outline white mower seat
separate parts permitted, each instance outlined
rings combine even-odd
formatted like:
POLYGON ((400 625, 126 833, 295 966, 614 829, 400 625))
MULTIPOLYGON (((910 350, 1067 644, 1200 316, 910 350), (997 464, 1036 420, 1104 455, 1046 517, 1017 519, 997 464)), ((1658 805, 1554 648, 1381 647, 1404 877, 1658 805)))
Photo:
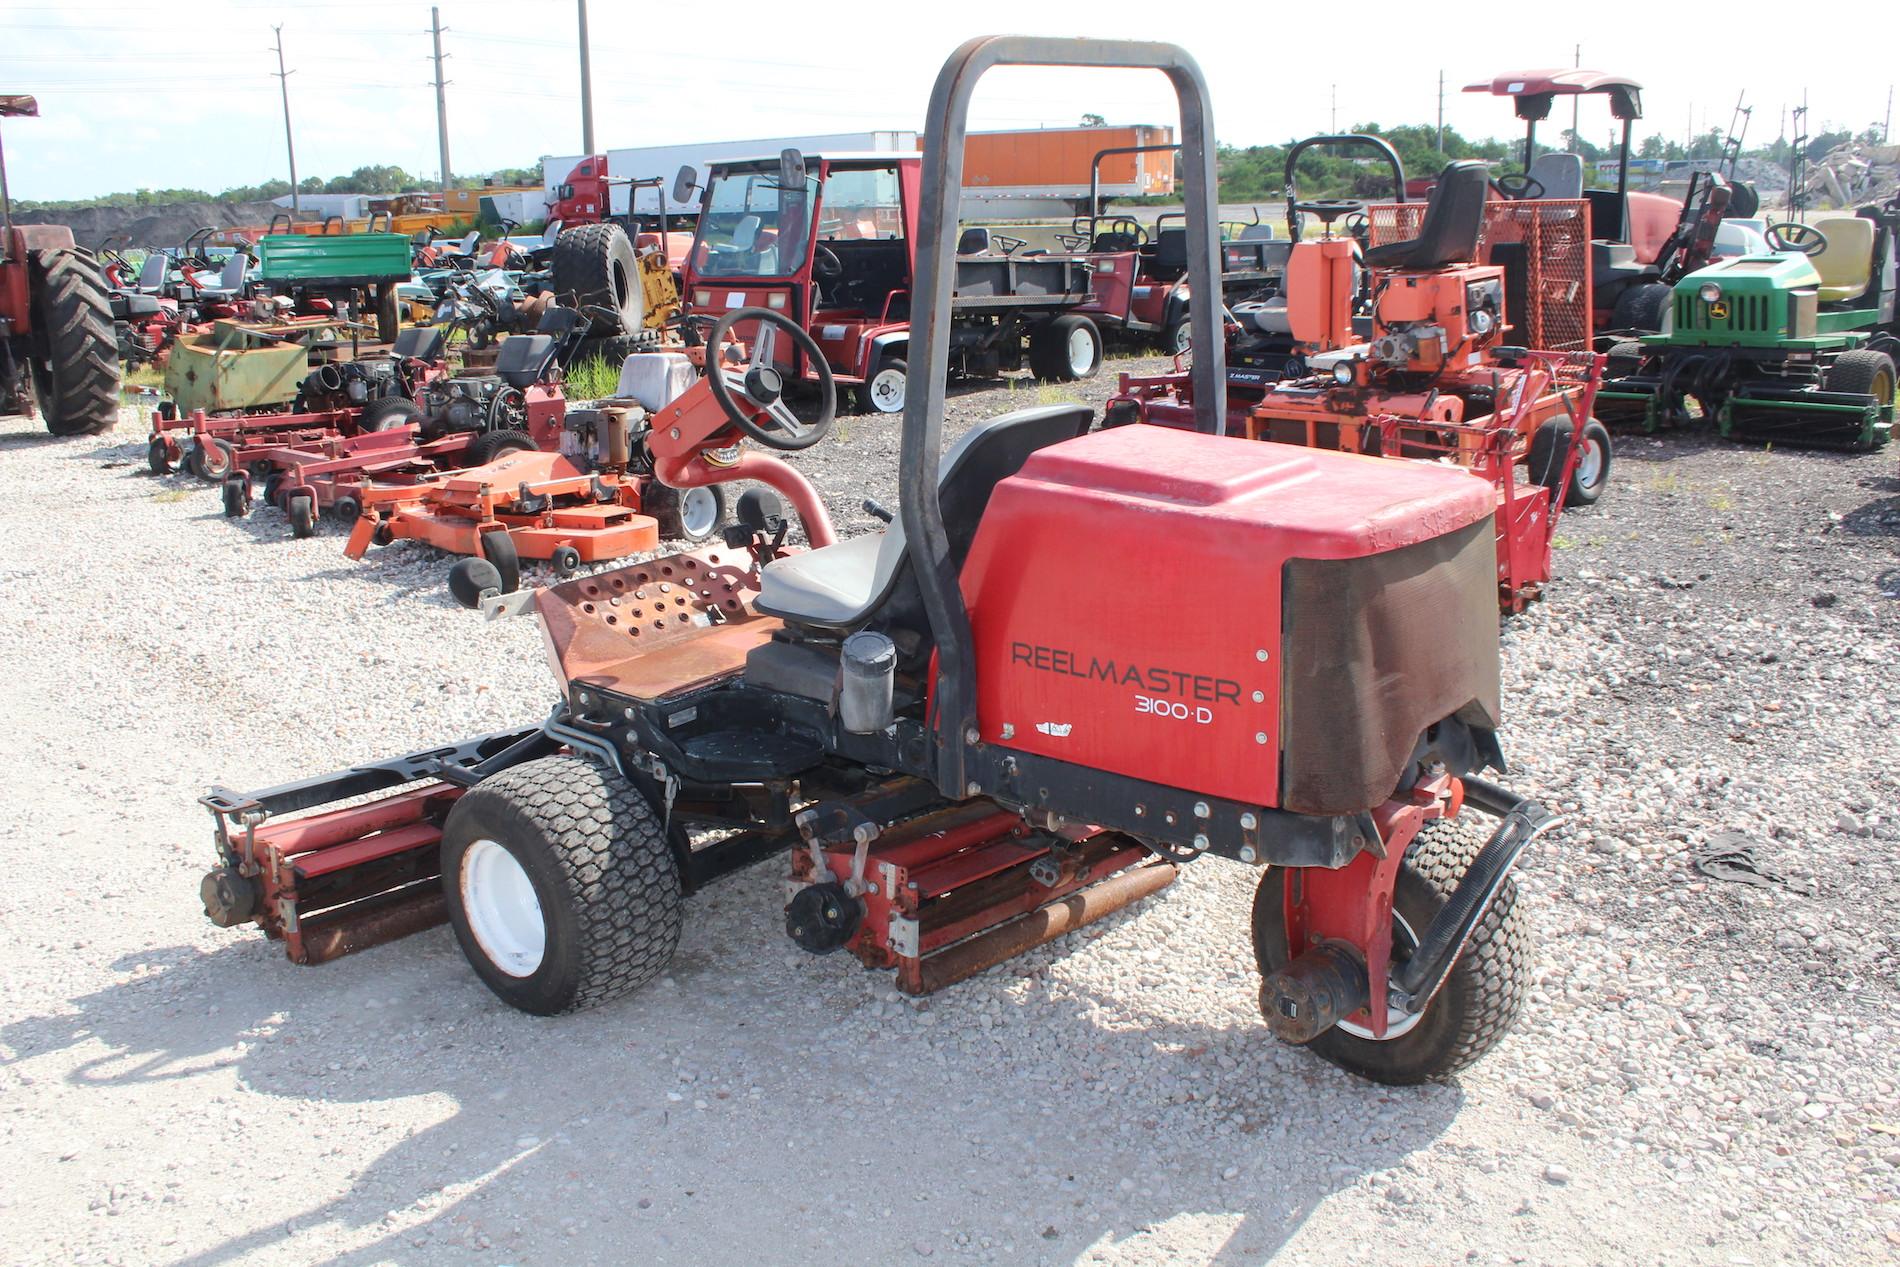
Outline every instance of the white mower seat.
POLYGON ((1871 282, 1876 227, 1872 220, 1857 216, 1842 216, 1817 220, 1813 226, 1826 237, 1828 245, 1824 251, 1810 259, 1822 278, 1817 297, 1822 302, 1846 302, 1858 298, 1867 291, 1871 282))
POLYGON ((248 276, 249 258, 241 252, 234 252, 224 263, 217 286, 201 287, 200 294, 205 296, 236 297, 242 293, 248 276))
MULTIPOLYGON (((906 557, 906 538, 900 518, 880 533, 868 534, 809 551, 782 557, 764 566, 755 610, 798 623, 828 629, 851 629, 863 626, 894 591, 906 557)), ((1093 411, 1086 405, 1064 404, 1032 408, 982 422, 965 433, 941 460, 938 491, 954 563, 960 564, 995 485, 1017 471, 1035 450, 1082 434, 1093 420, 1093 411)))
POLYGON ((143 293, 156 293, 162 290, 167 283, 172 264, 170 257, 161 251, 154 250, 147 256, 142 265, 135 289, 143 293))
POLYGON ((1543 188, 1538 199, 1576 200, 1583 197, 1583 160, 1579 154, 1554 152, 1537 156, 1527 174, 1543 188))

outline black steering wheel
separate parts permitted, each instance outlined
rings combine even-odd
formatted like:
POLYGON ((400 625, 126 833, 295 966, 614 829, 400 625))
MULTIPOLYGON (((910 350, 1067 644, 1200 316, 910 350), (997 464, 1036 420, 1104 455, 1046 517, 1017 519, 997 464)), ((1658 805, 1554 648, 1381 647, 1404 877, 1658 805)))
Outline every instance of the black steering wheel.
POLYGON ((1339 198, 1298 201, 1294 204, 1295 212, 1313 215, 1320 219, 1327 233, 1331 232, 1332 222, 1343 217, 1364 213, 1366 206, 1363 200, 1339 198))
POLYGON ((1812 225, 1790 222, 1782 222, 1767 226, 1764 236, 1772 251, 1798 253, 1811 257, 1820 255, 1828 249, 1828 239, 1822 231, 1812 225))
POLYGON ((835 418, 837 397, 834 377, 816 342, 800 325, 780 312, 756 307, 732 309, 718 319, 707 336, 707 381, 714 397, 733 424, 742 432, 768 448, 795 452, 812 446, 827 434, 835 418), (821 403, 820 415, 810 423, 800 420, 783 399, 783 378, 774 365, 775 334, 781 329, 817 369, 821 403), (725 363, 722 352, 733 327, 741 321, 758 321, 750 359, 744 368, 725 363), (769 421, 761 422, 755 415, 763 411, 769 421))
POLYGON ((1490 180, 1490 186, 1504 198, 1510 200, 1535 200, 1543 197, 1546 192, 1545 186, 1536 178, 1526 173, 1508 173, 1490 180))
POLYGON ((1345 217, 1343 226, 1346 232, 1352 236, 1363 241, 1369 236, 1370 228, 1369 216, 1363 211, 1351 213, 1345 217))
POLYGON ((845 270, 841 260, 832 249, 822 244, 816 244, 813 249, 813 261, 812 272, 814 279, 823 282, 833 281, 843 276, 845 270))

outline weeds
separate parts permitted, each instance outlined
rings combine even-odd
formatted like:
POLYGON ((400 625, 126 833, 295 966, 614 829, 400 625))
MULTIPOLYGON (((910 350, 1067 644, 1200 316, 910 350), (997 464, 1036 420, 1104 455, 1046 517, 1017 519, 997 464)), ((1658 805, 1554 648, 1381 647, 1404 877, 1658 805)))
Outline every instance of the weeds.
POLYGON ((621 366, 609 365, 604 357, 594 356, 570 368, 565 376, 566 394, 571 400, 597 400, 611 397, 617 389, 621 366))

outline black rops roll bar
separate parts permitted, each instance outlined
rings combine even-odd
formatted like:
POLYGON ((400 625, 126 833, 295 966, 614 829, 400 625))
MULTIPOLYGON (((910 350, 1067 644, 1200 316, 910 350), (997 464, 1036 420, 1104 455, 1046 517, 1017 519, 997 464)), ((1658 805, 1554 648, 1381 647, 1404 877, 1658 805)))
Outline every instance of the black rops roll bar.
POLYGON ((957 49, 936 77, 926 118, 918 240, 909 344, 912 389, 904 412, 900 468, 901 514, 910 557, 937 649, 938 667, 932 734, 934 781, 943 794, 956 798, 982 791, 968 779, 968 737, 976 726, 973 636, 944 525, 938 483, 968 106, 982 74, 999 65, 1158 70, 1174 84, 1179 104, 1189 252, 1189 281, 1196 299, 1189 307, 1192 391, 1198 431, 1217 435, 1225 418, 1225 369, 1210 96, 1203 73, 1189 54, 1172 44, 1017 36, 973 38, 957 49))
POLYGON ((1107 148, 1094 154, 1091 166, 1091 182, 1089 208, 1089 238, 1091 247, 1097 235, 1097 225, 1102 216, 1102 200, 1100 192, 1100 170, 1103 159, 1114 156, 1178 151, 1181 146, 1172 143, 1107 148))
POLYGON ((1406 177, 1401 158, 1386 140, 1378 136, 1365 134, 1326 134, 1309 137, 1294 143, 1287 151, 1284 168, 1284 190, 1289 237, 1296 242, 1302 237, 1301 218, 1296 206, 1298 201, 1296 164, 1307 149, 1319 146, 1349 147, 1364 146, 1378 150, 1393 172, 1397 204, 1406 202, 1406 177))

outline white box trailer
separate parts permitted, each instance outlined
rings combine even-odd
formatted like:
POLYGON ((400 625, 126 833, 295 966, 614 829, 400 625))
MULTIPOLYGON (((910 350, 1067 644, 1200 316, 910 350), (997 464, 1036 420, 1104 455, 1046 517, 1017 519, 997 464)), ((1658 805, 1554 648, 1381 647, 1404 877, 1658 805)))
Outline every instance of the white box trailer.
MULTIPOLYGON (((606 150, 609 177, 612 181, 661 179, 668 212, 694 212, 698 204, 676 204, 670 197, 673 180, 681 165, 691 165, 703 172, 708 163, 715 160, 774 154, 787 147, 815 153, 852 151, 909 152, 918 148, 915 131, 895 130, 699 143, 606 150)), ((587 156, 546 156, 542 161, 545 197, 549 204, 557 200, 557 189, 587 156)), ((623 215, 628 211, 629 186, 615 183, 610 190, 612 214, 623 215)), ((644 213, 658 209, 653 191, 642 191, 637 208, 644 213)))

